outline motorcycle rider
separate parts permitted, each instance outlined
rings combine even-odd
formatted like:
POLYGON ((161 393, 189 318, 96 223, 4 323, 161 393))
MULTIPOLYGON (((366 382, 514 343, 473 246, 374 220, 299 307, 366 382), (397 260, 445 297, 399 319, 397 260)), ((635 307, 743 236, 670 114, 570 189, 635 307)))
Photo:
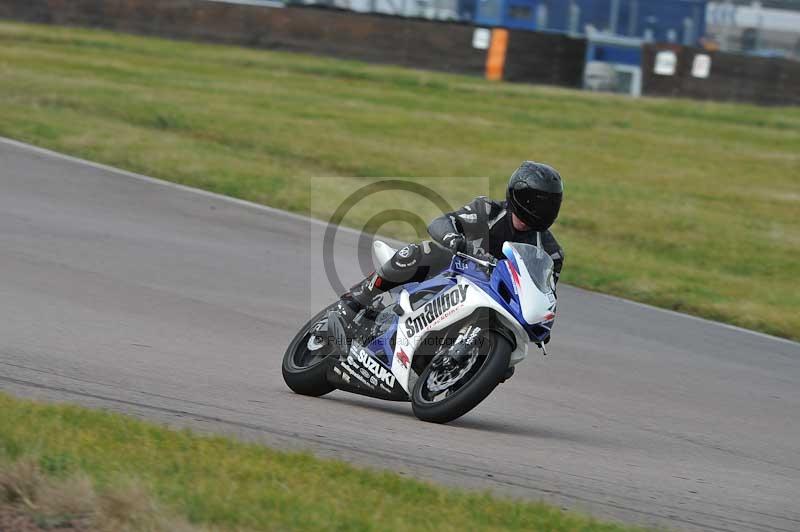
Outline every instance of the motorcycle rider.
POLYGON ((427 228, 432 239, 408 245, 397 251, 389 261, 342 296, 338 306, 349 338, 353 332, 353 319, 363 310, 367 315, 376 313, 371 304, 377 295, 408 282, 419 282, 436 275, 448 266, 455 252, 465 252, 474 256, 489 255, 499 259, 503 259, 502 246, 505 240, 536 245, 541 238, 541 245, 554 261, 554 281, 558 281, 563 264, 564 252, 549 229, 558 216, 563 194, 562 179, 558 172, 548 165, 526 160, 510 177, 505 201, 494 201, 484 196, 478 197, 460 209, 434 219, 427 228))

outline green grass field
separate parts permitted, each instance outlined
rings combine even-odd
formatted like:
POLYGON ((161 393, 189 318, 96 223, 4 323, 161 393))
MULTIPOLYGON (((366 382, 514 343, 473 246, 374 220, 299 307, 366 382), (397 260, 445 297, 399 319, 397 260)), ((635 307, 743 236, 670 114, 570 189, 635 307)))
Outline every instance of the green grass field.
MULTIPOLYGON (((567 184, 563 215, 553 230, 566 249, 565 282, 796 339, 800 337, 800 110, 652 99, 637 100, 542 87, 490 83, 479 79, 292 54, 119 35, 97 31, 0 23, 0 134, 154 176, 324 218, 337 206, 321 190, 311 195, 311 176, 328 176, 330 189, 358 178, 393 176, 419 178, 426 184, 442 177, 487 176, 490 190, 457 189, 457 200, 488 192, 501 197, 506 176, 524 159, 543 160, 561 169, 567 184)), ((408 228, 388 228, 394 236, 408 237, 408 228)))
POLYGON ((108 506, 109 492, 117 494, 111 499, 117 519, 137 525, 137 512, 156 515, 138 515, 139 525, 112 529, 174 532, 183 528, 168 525, 181 522, 215 530, 333 530, 352 531, 385 530, 409 531, 516 530, 566 532, 633 532, 641 529, 602 523, 543 504, 498 499, 485 493, 470 493, 442 488, 388 473, 354 468, 342 462, 317 459, 307 454, 280 452, 219 437, 200 437, 187 431, 177 432, 118 415, 68 406, 45 405, 14 399, 0 392, 0 505, 9 498, 8 486, 21 486, 33 514, 52 520, 86 506, 87 496, 64 499, 64 488, 43 507, 37 504, 33 474, 27 469, 13 464, 34 464, 41 473, 58 484, 71 483, 82 493, 99 493, 108 506))

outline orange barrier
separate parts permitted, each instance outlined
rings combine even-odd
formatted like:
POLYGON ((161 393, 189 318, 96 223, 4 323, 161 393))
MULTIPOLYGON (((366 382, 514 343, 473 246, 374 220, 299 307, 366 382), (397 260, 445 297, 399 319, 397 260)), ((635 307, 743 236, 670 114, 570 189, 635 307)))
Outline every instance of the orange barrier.
POLYGON ((503 73, 506 60, 506 54, 508 46, 509 34, 508 30, 497 28, 492 30, 490 47, 488 51, 486 62, 486 70, 485 75, 487 80, 498 81, 503 80, 503 73))

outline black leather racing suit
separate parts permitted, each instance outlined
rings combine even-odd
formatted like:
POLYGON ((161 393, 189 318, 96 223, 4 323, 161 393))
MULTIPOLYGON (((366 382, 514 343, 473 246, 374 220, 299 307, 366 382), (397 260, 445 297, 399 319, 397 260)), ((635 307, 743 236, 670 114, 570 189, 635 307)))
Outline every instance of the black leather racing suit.
MULTIPOLYGON (((452 259, 452 253, 444 245, 444 238, 448 233, 457 232, 463 234, 468 242, 467 253, 480 255, 488 253, 499 259, 503 259, 502 246, 505 241, 537 244, 537 231, 516 231, 513 226, 511 213, 507 210, 505 201, 497 202, 481 196, 458 210, 441 216, 432 221, 428 228, 432 241, 425 240, 418 244, 410 244, 401 249, 373 275, 353 287, 349 295, 364 306, 368 306, 377 294, 408 282, 419 282, 434 276, 446 268, 452 259)), ((548 229, 541 233, 542 246, 554 261, 554 280, 558 281, 563 264, 564 252, 548 229)))

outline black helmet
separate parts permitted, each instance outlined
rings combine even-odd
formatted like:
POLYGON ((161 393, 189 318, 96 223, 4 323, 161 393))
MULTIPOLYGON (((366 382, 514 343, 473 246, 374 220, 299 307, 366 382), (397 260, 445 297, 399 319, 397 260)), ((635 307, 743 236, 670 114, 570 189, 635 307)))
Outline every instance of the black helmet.
POLYGON ((563 194, 563 187, 561 177, 555 169, 547 165, 526 160, 511 176, 507 191, 507 199, 508 209, 535 231, 543 231, 549 228, 558 216, 563 194))

